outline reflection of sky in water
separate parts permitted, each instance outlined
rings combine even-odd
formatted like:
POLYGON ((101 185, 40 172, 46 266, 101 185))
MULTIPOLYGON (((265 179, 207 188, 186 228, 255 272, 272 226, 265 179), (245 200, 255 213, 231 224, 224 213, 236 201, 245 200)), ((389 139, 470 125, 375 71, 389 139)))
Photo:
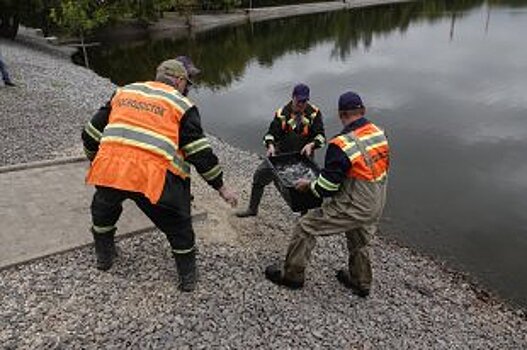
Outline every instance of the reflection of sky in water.
POLYGON ((490 15, 489 30, 484 30, 488 12, 483 8, 456 17, 452 40, 450 36, 452 21, 449 17, 431 24, 424 21, 414 23, 404 35, 397 31, 374 39, 368 50, 356 49, 343 61, 332 55, 333 44, 328 42, 317 45, 304 53, 288 54, 276 60, 272 67, 264 67, 253 61, 246 69, 246 75, 226 89, 213 92, 202 88, 193 95, 200 106, 206 128, 239 146, 262 153, 261 139, 275 110, 288 100, 293 83, 302 81, 311 85, 313 102, 321 108, 325 116, 329 137, 340 129, 334 110, 338 95, 348 89, 354 89, 362 95, 373 119, 387 128, 393 150, 393 163, 389 205, 386 221, 393 232, 408 242, 452 258, 515 298, 527 304, 527 263, 524 253, 527 249, 527 167, 525 163, 527 151, 527 46, 523 44, 527 30, 527 12, 493 9, 490 15))

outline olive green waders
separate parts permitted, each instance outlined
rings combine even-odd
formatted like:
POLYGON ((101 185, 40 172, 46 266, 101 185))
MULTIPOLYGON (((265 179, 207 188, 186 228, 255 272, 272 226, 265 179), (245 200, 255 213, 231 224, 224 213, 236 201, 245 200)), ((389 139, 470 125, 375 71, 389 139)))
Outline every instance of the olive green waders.
POLYGON ((298 285, 303 284, 305 269, 309 261, 311 253, 316 243, 316 237, 345 233, 347 238, 348 253, 349 253, 347 277, 352 285, 360 290, 369 291, 372 280, 372 272, 368 248, 368 244, 377 227, 386 199, 386 181, 378 182, 368 182, 349 179, 342 184, 339 192, 334 196, 326 200, 320 209, 312 210, 300 219, 293 231, 293 236, 288 249, 282 273, 282 279, 298 285))

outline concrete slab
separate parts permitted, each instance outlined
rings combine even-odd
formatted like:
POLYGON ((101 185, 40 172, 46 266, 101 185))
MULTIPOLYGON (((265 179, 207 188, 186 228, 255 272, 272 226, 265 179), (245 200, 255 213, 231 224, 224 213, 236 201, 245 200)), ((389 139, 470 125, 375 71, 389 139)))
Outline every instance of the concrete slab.
MULTIPOLYGON (((91 243, 92 239, 89 230, 91 220, 89 207, 94 189, 84 184, 84 178, 89 162, 77 162, 54 165, 47 163, 37 164, 37 167, 12 168, 5 172, 0 171, 0 242, 0 269, 8 266, 91 243)), ((153 225, 143 213, 135 207, 132 202, 125 202, 125 209, 119 224, 119 234, 123 234, 151 229, 153 225)))

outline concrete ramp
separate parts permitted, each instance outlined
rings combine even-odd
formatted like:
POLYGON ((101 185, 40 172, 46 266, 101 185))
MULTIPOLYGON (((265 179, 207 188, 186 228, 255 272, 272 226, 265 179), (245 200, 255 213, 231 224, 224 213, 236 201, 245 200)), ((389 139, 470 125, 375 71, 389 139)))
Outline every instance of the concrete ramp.
MULTIPOLYGON (((84 184, 84 179, 88 166, 88 162, 78 158, 55 162, 45 162, 0 168, 0 269, 8 266, 92 243, 92 239, 90 231, 91 219, 89 207, 94 189, 84 184)), ((120 235, 154 228, 152 223, 132 202, 126 201, 118 232, 120 235)))

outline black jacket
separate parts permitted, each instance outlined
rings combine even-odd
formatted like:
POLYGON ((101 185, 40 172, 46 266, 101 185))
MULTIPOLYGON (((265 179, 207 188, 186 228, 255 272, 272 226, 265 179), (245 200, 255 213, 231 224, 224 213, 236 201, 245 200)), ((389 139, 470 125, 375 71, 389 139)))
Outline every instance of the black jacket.
POLYGON ((316 148, 322 147, 325 142, 325 135, 322 115, 319 109, 311 103, 308 103, 305 110, 302 114, 297 115, 293 112, 292 101, 280 109, 275 112, 275 115, 264 138, 264 145, 274 144, 278 152, 283 153, 296 152, 300 152, 305 145, 311 142, 315 143, 316 148), (308 133, 304 134, 304 126, 307 125, 308 133))
MULTIPOLYGON (((179 148, 185 152, 185 161, 193 165, 206 182, 215 189, 220 189, 223 185, 223 172, 217 157, 210 146, 201 126, 200 116, 197 107, 193 106, 186 111, 181 120, 179 134, 179 148)), ((90 160, 94 159, 98 150, 99 146, 100 137, 103 133, 105 128, 108 123, 111 112, 111 100, 97 111, 82 131, 82 137, 85 153, 90 160)), ((172 193, 179 192, 172 190, 175 185, 189 182, 167 171, 165 186, 160 202, 166 202, 177 201, 177 198, 170 198, 172 193)))

